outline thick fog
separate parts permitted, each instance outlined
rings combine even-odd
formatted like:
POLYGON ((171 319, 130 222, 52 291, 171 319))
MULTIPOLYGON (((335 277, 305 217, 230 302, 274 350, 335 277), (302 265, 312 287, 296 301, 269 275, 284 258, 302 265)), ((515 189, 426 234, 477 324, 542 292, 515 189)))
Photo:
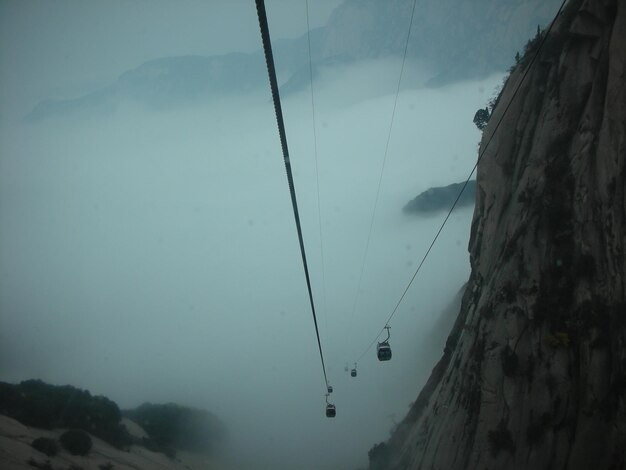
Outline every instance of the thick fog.
MULTIPOLYGON (((322 69, 314 80, 319 187, 319 213, 310 89, 284 96, 283 109, 323 347, 338 417, 325 418, 325 388, 267 77, 255 92, 221 96, 173 109, 150 111, 128 100, 110 115, 51 118, 28 124, 22 118, 41 98, 76 96, 99 87, 146 60, 176 54, 209 54, 260 49, 260 38, 253 1, 170 3, 3 2, 0 7, 0 82, 3 105, 0 128, 0 380, 14 382, 32 378, 89 389, 129 408, 144 402, 173 402, 210 409, 228 425, 230 436, 229 465, 234 468, 336 469, 365 467, 369 447, 385 438, 407 411, 442 350, 431 340, 440 316, 470 274, 467 251, 472 207, 455 211, 391 323, 392 362, 378 363, 373 348, 359 364, 357 379, 345 371, 380 332, 446 214, 408 216, 401 211, 405 203, 427 188, 465 180, 475 163, 479 132, 471 122, 476 109, 485 106, 502 76, 434 88, 420 87, 430 72, 416 63, 408 66, 397 106, 361 288, 357 289, 384 156, 401 60, 383 59, 322 69)), ((306 33, 303 2, 267 2, 273 39, 306 33)), ((338 1, 311 2, 312 25, 322 25, 338 1)))

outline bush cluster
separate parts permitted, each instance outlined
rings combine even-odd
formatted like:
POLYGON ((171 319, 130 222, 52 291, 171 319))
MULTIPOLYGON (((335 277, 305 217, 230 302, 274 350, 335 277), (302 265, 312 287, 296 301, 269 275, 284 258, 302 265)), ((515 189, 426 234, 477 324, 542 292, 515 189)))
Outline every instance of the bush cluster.
POLYGON ((81 429, 101 438, 109 443, 118 447, 122 447, 130 444, 130 437, 121 423, 121 413, 116 403, 102 396, 92 396, 88 391, 69 386, 56 386, 47 384, 40 380, 28 380, 16 385, 0 382, 0 414, 4 414, 21 422, 26 425, 47 429, 59 427, 81 429))
POLYGON ((226 437, 226 429, 223 423, 213 414, 205 410, 190 408, 171 403, 165 404, 157 404, 145 403, 135 409, 124 411, 124 415, 138 423, 150 435, 150 440, 143 443, 153 450, 164 452, 171 457, 175 455, 176 450, 186 450, 207 453, 213 449, 214 445, 226 437))
POLYGON ((92 441, 90 435, 84 431, 79 429, 74 429, 64 432, 60 437, 60 441, 64 448, 73 455, 84 455, 88 454, 92 447, 92 441))
POLYGON ((31 444, 32 447, 50 457, 55 456, 58 452, 58 446, 55 440, 49 438, 41 437, 35 439, 31 444))
MULTIPOLYGON (((116 403, 102 396, 92 396, 88 391, 69 386, 58 386, 47 384, 40 380, 28 380, 18 384, 0 383, 0 413, 15 419, 26 425, 45 429, 70 428, 60 439, 62 446, 75 455, 83 455, 91 449, 90 433, 119 448, 125 448, 133 444, 139 444, 174 458, 177 450, 186 450, 205 453, 211 452, 218 443, 226 438, 226 427, 216 416, 207 411, 173 404, 154 404, 146 403, 134 409, 125 411, 125 415, 143 427, 150 437, 142 440, 134 439, 121 423, 122 413, 116 403)), ((41 438, 33 441, 32 446, 48 456, 53 456, 58 450, 57 442, 50 439, 41 438)))

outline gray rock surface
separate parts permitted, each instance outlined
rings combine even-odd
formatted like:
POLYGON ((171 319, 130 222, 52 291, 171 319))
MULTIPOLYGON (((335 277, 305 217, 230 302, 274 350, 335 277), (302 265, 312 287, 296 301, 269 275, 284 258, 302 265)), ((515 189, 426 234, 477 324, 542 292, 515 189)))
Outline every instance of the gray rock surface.
MULTIPOLYGON (((571 0, 562 14, 478 166, 478 192, 469 248, 472 271, 457 321, 449 337, 443 355, 409 413, 388 442, 371 454, 370 469, 553 469, 626 469, 626 88, 626 3, 622 0, 571 0)), ((526 70, 522 65, 509 78, 481 143, 483 149, 526 70)))

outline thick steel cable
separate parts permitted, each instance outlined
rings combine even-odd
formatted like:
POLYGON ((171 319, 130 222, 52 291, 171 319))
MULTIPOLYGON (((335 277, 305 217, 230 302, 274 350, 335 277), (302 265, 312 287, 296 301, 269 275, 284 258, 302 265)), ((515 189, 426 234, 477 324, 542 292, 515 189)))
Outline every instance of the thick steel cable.
MULTIPOLYGON (((349 324, 349 328, 353 326, 356 310, 357 302, 361 288, 363 277, 373 229, 375 217, 377 210, 384 171, 387 159, 393 125, 395 117, 398 99, 403 75, 414 16, 416 4, 416 0, 413 3, 404 49, 402 63, 397 85, 391 117, 384 153, 382 165, 379 177, 374 205, 367 237, 365 252, 364 254, 351 313, 349 324)), ((349 330, 346 335, 349 335, 349 330)))
POLYGON ((355 362, 358 363, 367 353, 376 342, 387 326, 395 314, 416 277, 430 253, 432 249, 460 198, 476 170, 479 163, 493 139, 509 109, 516 97, 529 72, 532 68, 551 31, 567 0, 563 1, 556 14, 545 33, 530 62, 523 74, 503 112, 500 117, 486 143, 479 155, 475 164, 437 232, 412 277, 385 323, 376 336, 355 362))
POLYGON ((307 261, 304 244, 295 190, 289 155, 282 111, 273 56, 269 29, 265 7, 264 0, 255 0, 262 40, 265 58, 268 72, 271 90, 280 139, 291 198, 303 265, 314 323, 322 367, 326 387, 328 387, 328 381, 320 338, 307 261))

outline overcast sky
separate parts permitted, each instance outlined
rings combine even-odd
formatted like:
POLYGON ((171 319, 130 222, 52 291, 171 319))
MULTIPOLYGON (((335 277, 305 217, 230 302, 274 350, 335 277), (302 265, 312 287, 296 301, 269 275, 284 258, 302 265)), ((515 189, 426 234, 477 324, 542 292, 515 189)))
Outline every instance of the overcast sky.
MULTIPOLYGON (((334 421, 324 418, 324 387, 275 121, 265 76, 257 91, 157 113, 128 105, 111 116, 76 119, 53 118, 31 126, 19 120, 40 99, 53 95, 78 96, 113 81, 119 74, 147 60, 163 56, 256 50, 261 46, 253 1, 0 1, 0 99, 8 104, 0 121, 0 380, 16 381, 33 378, 90 389, 130 408, 145 401, 181 403, 214 411, 229 427, 240 468, 331 469, 364 467, 369 447, 386 438, 394 423, 402 419, 442 350, 431 340, 440 315, 469 276, 467 249, 472 207, 455 212, 392 324, 393 361, 381 365, 371 350, 359 366, 359 379, 351 379, 344 371, 382 327, 446 214, 409 218, 400 211, 405 203, 427 188, 463 181, 473 166, 480 134, 471 122, 476 108, 483 108, 502 76, 433 89, 410 89, 400 94, 360 293, 357 288, 389 127, 401 61, 390 58, 323 70, 316 78, 319 219, 310 91, 285 97, 283 106, 324 349, 339 416, 334 421)), ((293 37, 307 32, 303 1, 267 1, 272 38, 293 37)), ((312 25, 323 25, 336 1, 310 1, 312 25)), ((428 74, 414 64, 406 68, 415 80, 428 74)))

